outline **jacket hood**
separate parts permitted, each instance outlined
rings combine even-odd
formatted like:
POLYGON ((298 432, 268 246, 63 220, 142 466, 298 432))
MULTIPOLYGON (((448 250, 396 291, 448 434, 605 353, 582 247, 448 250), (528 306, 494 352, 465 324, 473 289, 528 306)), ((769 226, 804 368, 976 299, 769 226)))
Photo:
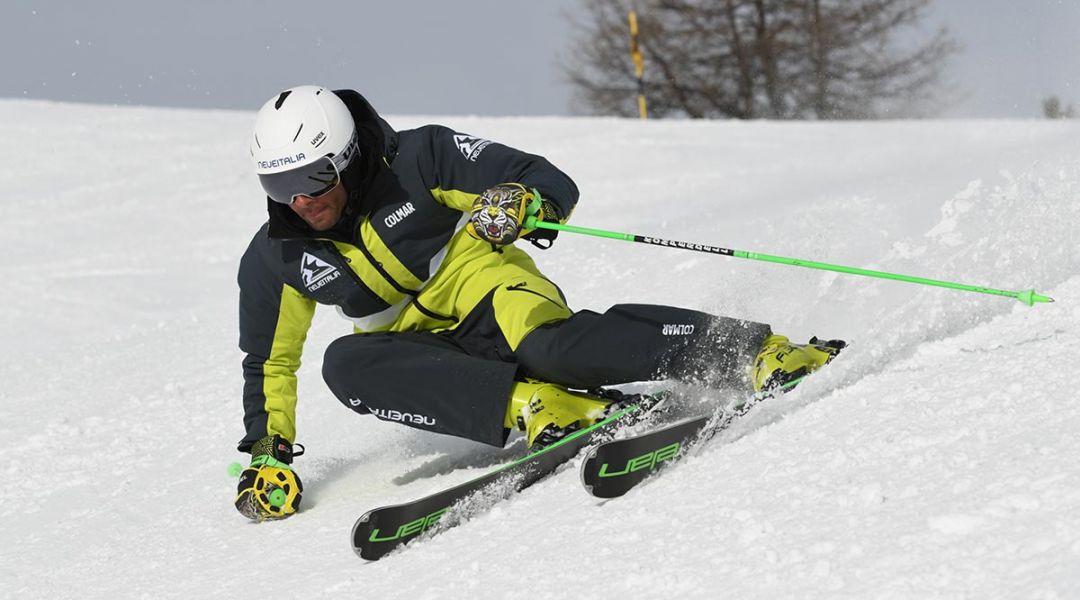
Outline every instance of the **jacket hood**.
POLYGON ((341 219, 331 230, 316 232, 287 206, 267 198, 269 217, 268 235, 273 238, 304 238, 323 237, 347 241, 355 230, 360 219, 371 210, 374 199, 367 193, 380 175, 389 173, 388 164, 392 162, 397 152, 398 135, 361 94, 353 90, 333 90, 335 94, 346 104, 354 120, 358 136, 359 157, 350 162, 341 175, 348 194, 347 204, 341 219))

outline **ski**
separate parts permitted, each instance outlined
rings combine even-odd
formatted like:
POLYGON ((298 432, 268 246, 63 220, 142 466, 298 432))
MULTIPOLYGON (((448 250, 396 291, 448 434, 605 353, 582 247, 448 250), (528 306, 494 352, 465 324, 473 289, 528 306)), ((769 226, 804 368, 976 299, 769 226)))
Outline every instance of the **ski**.
POLYGON ((463 519, 446 517, 455 506, 477 499, 476 505, 468 507, 469 517, 489 504, 525 489, 556 470, 561 465, 575 456, 584 448, 603 440, 617 428, 639 422, 659 407, 665 394, 651 396, 627 397, 630 403, 596 424, 568 435, 557 442, 469 481, 408 503, 380 507, 364 513, 353 526, 351 540, 354 551, 363 559, 372 561, 377 560, 425 532, 430 532, 440 523, 439 531, 453 526, 463 519))
MULTIPOLYGON (((603 442, 590 449, 580 469, 580 478, 585 490, 597 498, 615 498, 625 494, 663 467, 679 460, 693 448, 701 445, 730 427, 733 423, 763 401, 791 390, 808 376, 804 375, 770 390, 756 393, 727 411, 721 407, 718 413, 693 417, 635 436, 603 442)), ((840 351, 846 344, 840 341, 825 342, 840 351)))

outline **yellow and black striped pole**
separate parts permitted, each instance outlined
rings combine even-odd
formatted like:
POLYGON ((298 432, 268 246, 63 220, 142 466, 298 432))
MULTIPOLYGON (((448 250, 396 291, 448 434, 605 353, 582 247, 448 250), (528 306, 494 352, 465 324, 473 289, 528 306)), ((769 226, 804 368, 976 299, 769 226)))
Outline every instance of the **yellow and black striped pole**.
POLYGON ((641 119, 647 119, 648 117, 644 88, 643 76, 644 66, 643 58, 639 48, 637 39, 638 33, 638 28, 636 11, 632 10, 629 13, 629 21, 631 41, 631 56, 634 64, 637 81, 639 114, 641 119))

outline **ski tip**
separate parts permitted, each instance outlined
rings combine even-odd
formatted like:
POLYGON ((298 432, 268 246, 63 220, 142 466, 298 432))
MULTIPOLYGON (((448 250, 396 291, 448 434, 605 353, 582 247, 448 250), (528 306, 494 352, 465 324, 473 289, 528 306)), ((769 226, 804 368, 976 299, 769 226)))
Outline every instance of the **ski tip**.
POLYGON ((350 545, 355 554, 359 557, 369 562, 377 560, 380 556, 371 556, 364 544, 367 536, 367 524, 370 519, 372 511, 368 511, 355 521, 350 534, 350 545))

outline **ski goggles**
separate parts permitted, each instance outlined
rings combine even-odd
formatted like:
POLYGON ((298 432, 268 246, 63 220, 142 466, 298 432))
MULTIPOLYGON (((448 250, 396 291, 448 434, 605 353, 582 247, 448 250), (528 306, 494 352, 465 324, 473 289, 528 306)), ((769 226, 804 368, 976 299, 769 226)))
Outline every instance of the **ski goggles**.
POLYGON ((273 201, 283 204, 291 204, 295 198, 301 195, 315 197, 325 194, 340 184, 341 176, 337 166, 331 157, 322 157, 312 162, 299 168, 272 174, 260 174, 258 177, 265 192, 273 201))
POLYGON ((335 155, 328 155, 297 168, 277 173, 258 175, 262 188, 273 201, 287 205, 292 203, 297 196, 319 197, 334 189, 341 181, 341 173, 358 152, 357 139, 355 133, 350 143, 342 152, 335 155))

